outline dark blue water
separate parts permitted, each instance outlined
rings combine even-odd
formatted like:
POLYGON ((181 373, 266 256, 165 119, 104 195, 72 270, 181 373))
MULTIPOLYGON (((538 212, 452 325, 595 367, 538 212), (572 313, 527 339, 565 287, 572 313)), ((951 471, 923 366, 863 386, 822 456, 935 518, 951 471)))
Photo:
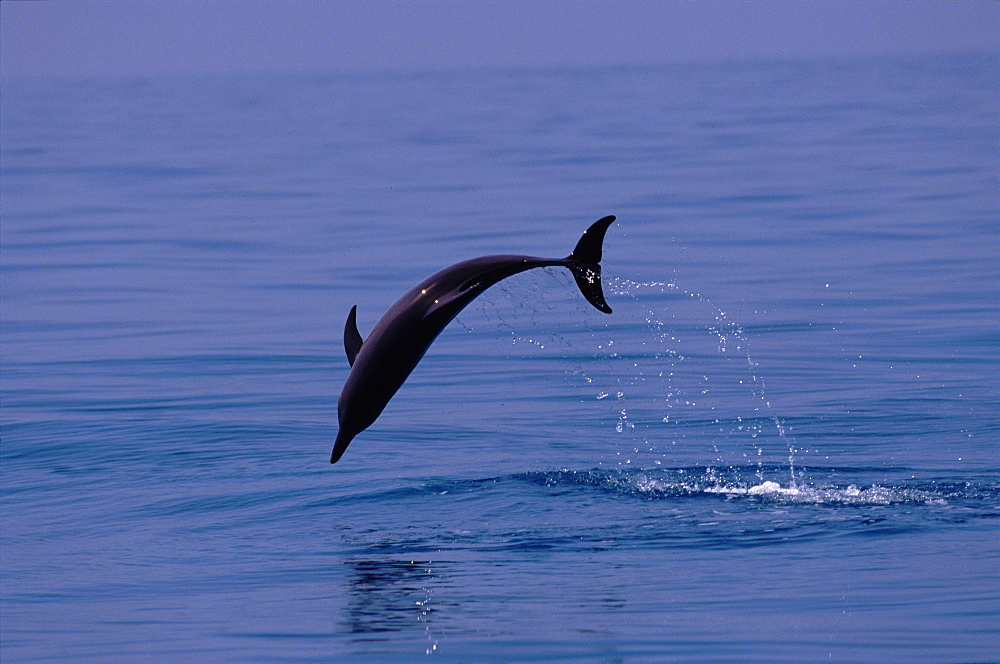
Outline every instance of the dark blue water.
POLYGON ((996 662, 1000 624, 1000 186, 1000 64, 987 57, 773 63, 641 69, 483 71, 402 75, 4 81, 2 99, 2 337, 2 658, 4 662, 365 661, 996 662), (609 317, 592 309, 557 268, 525 273, 487 292, 447 329, 378 422, 355 440, 340 464, 327 463, 336 428, 336 400, 348 368, 341 341, 346 312, 356 303, 363 335, 398 295, 441 266, 483 253, 566 255, 588 224, 607 213, 619 215, 604 245, 609 317))

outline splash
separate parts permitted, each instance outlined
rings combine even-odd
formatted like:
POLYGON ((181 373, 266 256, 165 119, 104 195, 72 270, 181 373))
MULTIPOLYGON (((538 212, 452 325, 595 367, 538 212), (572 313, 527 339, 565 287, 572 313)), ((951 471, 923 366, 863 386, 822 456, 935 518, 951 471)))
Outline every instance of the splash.
POLYGON ((728 500, 750 500, 780 503, 863 505, 875 506, 897 504, 947 505, 948 493, 915 487, 871 485, 863 488, 855 484, 844 486, 797 483, 783 485, 770 479, 760 482, 743 480, 738 473, 731 472, 725 477, 713 468, 680 468, 655 470, 609 469, 597 468, 583 471, 564 470, 525 473, 514 478, 554 488, 573 486, 596 488, 606 493, 652 500, 699 497, 719 497, 728 500))

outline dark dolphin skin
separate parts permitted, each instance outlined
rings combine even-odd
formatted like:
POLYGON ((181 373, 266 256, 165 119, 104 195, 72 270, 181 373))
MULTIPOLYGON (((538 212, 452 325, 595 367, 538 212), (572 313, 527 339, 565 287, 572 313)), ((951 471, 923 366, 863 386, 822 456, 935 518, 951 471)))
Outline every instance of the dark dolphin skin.
POLYGON ((512 275, 537 267, 563 266, 569 269, 584 297, 598 310, 610 314, 612 310, 605 301, 600 281, 602 249, 605 232, 616 217, 606 216, 594 223, 585 231, 572 253, 565 258, 556 259, 517 255, 491 255, 463 261, 436 272, 401 297, 377 322, 366 340, 362 340, 356 321, 356 305, 349 312, 344 333, 345 348, 351 368, 338 402, 339 430, 331 455, 331 464, 339 460, 354 437, 374 423, 441 331, 469 303, 491 286, 512 275))

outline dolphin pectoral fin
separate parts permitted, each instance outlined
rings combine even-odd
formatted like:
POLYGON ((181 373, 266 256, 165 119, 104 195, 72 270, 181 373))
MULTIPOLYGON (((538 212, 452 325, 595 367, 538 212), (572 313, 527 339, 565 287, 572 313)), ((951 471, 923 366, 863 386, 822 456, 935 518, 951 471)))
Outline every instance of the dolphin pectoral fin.
POLYGON ((466 290, 452 293, 435 300, 427 310, 424 315, 425 320, 454 305, 458 302, 464 301, 464 303, 459 304, 458 308, 463 308, 471 298, 469 292, 466 290))
POLYGON ((350 365, 353 366, 355 359, 363 344, 363 340, 357 327, 356 318, 356 313, 357 305, 352 307, 347 319, 344 332, 344 341, 347 357, 350 365))
POLYGON ((590 226, 581 237, 572 253, 567 257, 568 265, 581 292, 588 301, 600 311, 610 314, 612 310, 605 300, 601 282, 601 262, 604 238, 608 227, 615 221, 616 217, 611 215, 602 218, 590 226))

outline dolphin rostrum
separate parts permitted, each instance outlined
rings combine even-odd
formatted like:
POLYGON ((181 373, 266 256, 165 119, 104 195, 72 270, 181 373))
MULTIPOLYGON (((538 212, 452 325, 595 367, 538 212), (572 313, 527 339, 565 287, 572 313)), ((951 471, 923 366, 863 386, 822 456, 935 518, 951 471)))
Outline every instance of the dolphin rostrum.
POLYGON ((344 333, 345 349, 351 368, 338 402, 339 431, 331 454, 331 464, 339 460, 354 437, 374 423, 441 331, 465 306, 491 286, 510 276, 536 267, 563 266, 570 270, 582 294, 598 310, 610 314, 612 310, 605 301, 600 280, 602 247, 606 231, 616 217, 606 216, 591 225, 583 234, 572 253, 565 258, 551 259, 518 255, 491 255, 459 262, 435 273, 404 294, 375 324, 367 339, 362 340, 356 321, 356 305, 349 312, 344 333))

